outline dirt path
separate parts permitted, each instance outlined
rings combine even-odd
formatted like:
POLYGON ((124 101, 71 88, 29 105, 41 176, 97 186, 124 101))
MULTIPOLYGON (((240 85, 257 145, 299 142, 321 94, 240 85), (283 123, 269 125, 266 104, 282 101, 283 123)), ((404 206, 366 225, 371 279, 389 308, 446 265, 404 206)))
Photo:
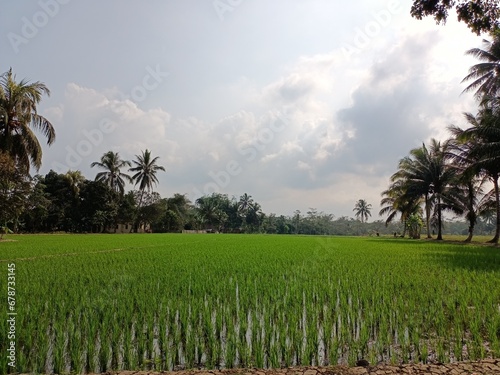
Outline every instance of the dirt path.
POLYGON ((343 366, 327 367, 298 367, 268 370, 250 369, 205 370, 188 370, 168 372, 129 371, 113 372, 109 372, 104 375, 214 375, 317 375, 393 375, 397 374, 412 375, 442 375, 446 374, 451 375, 500 375, 500 359, 485 359, 485 360, 474 362, 464 362, 440 365, 434 364, 425 364, 391 365, 382 365, 366 367, 347 367, 343 366))

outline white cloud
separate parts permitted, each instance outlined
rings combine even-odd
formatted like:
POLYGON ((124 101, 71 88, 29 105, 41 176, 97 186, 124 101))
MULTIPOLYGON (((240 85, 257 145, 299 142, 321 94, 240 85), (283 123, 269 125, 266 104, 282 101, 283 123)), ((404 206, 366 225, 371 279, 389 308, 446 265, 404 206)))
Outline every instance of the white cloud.
POLYGON ((81 169, 90 177, 96 173, 89 170, 89 165, 94 161, 98 160, 103 153, 112 150, 120 152, 123 158, 130 158, 147 148, 151 150, 156 154, 161 154, 163 164, 176 161, 175 150, 180 147, 166 135, 171 116, 161 109, 143 110, 134 103, 128 100, 122 100, 110 99, 103 93, 71 83, 67 85, 63 104, 46 109, 47 114, 55 114, 58 122, 56 143, 45 152, 44 165, 62 172, 65 167, 69 169, 81 169), (106 123, 113 124, 112 129, 102 124, 106 123))

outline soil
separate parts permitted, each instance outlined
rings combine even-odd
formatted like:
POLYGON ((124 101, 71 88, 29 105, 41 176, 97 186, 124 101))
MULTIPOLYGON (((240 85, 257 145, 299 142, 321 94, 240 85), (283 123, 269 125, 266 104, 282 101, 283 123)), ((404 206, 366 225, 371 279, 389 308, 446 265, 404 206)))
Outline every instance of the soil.
POLYGON ((256 369, 236 369, 214 370, 187 370, 167 372, 139 371, 128 371, 108 372, 101 375, 212 375, 393 375, 397 374, 412 375, 442 375, 446 374, 451 375, 500 375, 500 359, 484 359, 484 360, 473 362, 460 362, 449 364, 417 364, 395 365, 380 364, 376 366, 358 367, 335 366, 329 367, 295 367, 280 369, 270 369, 266 370, 256 369))

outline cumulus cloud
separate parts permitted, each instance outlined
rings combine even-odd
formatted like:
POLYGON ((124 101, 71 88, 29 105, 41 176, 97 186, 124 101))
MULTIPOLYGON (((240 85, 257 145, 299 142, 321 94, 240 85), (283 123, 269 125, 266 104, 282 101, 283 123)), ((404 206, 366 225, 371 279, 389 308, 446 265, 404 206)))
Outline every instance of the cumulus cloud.
MULTIPOLYGON (((366 81, 359 86, 352 96, 353 102, 351 106, 341 109, 336 113, 337 119, 341 125, 353 131, 353 136, 347 142, 341 162, 346 164, 349 168, 367 173, 387 174, 394 169, 399 159, 408 153, 411 148, 416 147, 433 135, 432 122, 438 118, 442 118, 446 110, 443 93, 433 91, 431 81, 426 76, 432 60, 430 56, 432 50, 428 40, 436 40, 434 33, 413 36, 391 51, 384 60, 374 64, 366 81)), ((440 127, 445 128, 447 124, 443 123, 440 127)))
POLYGON ((48 108, 45 112, 49 118, 54 118, 57 123, 57 141, 54 146, 46 150, 44 165, 61 173, 69 169, 81 169, 89 179, 96 172, 90 170, 90 164, 99 159, 102 154, 110 150, 120 152, 121 156, 129 159, 147 148, 151 150, 156 154, 161 154, 164 163, 170 163, 175 161, 175 150, 179 148, 175 141, 168 138, 168 126, 172 117, 168 113, 160 109, 143 110, 130 100, 119 100, 110 98, 98 91, 71 83, 66 86, 64 101, 60 106, 48 108))

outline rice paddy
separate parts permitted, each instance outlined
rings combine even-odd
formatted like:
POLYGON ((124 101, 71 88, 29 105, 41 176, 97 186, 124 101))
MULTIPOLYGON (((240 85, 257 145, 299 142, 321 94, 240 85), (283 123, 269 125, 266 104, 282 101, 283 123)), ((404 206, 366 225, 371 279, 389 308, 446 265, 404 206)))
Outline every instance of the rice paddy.
MULTIPOLYGON (((491 247, 395 239, 252 235, 194 235, 180 234, 127 235, 70 235, 10 236, 17 241, 0 243, 0 268, 2 304, 1 337, 7 332, 7 265, 14 263, 16 276, 16 369, 9 368, 6 354, 0 357, 0 372, 71 373, 103 372, 110 370, 169 370, 185 368, 221 368, 244 367, 273 368, 296 365, 353 364, 362 357, 372 363, 447 362, 500 356, 500 249, 491 247)), ((1 338, 0 353, 8 352, 8 341, 1 338)))

